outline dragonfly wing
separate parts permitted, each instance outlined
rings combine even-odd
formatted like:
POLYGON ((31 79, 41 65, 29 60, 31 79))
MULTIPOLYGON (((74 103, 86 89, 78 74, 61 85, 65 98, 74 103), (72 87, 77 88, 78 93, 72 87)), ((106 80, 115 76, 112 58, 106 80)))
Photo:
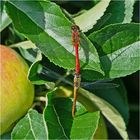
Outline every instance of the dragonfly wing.
POLYGON ((98 89, 107 89, 119 87, 119 85, 114 83, 91 83, 82 85, 82 84, 81 82, 81 87, 87 88, 98 89))

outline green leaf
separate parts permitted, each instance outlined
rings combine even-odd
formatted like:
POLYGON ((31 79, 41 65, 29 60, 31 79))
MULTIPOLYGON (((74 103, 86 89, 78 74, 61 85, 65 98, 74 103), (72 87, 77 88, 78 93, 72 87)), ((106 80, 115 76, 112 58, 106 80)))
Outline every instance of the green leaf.
POLYGON ((45 107, 44 116, 47 123, 49 134, 49 139, 69 139, 69 134, 72 123, 72 119, 71 110, 72 103, 71 100, 65 98, 65 101, 64 99, 58 101, 53 102, 53 96, 54 92, 49 92, 48 95, 48 104, 46 108, 45 107))
POLYGON ((0 10, 2 12, 3 12, 5 1, 1 1, 0 5, 1 3, 0 10))
POLYGON ((29 69, 28 74, 28 78, 33 84, 37 84, 38 85, 46 83, 46 81, 41 80, 40 76, 38 74, 39 70, 40 72, 41 66, 39 64, 42 59, 42 55, 41 53, 35 45, 36 44, 34 44, 30 41, 24 41, 22 42, 10 45, 9 47, 14 48, 18 48, 22 56, 26 59, 31 62, 33 62, 29 69))
POLYGON ((112 0, 106 10, 104 14, 104 16, 103 15, 99 21, 98 21, 94 30, 97 30, 98 29, 97 25, 103 24, 99 27, 101 28, 106 26, 106 25, 118 23, 130 23, 132 19, 133 13, 133 8, 135 1, 136 0, 119 0, 121 1, 112 0), (104 17, 106 17, 108 16, 109 17, 105 19, 107 20, 104 21, 104 17))
POLYGON ((84 13, 74 18, 75 23, 78 25, 83 32, 87 32, 88 30, 92 29, 92 27, 97 23, 97 19, 98 21, 103 15, 111 0, 102 0, 92 8, 84 13))
POLYGON ((89 101, 87 102, 92 102, 94 106, 96 106, 102 113, 106 118, 117 130, 122 137, 124 139, 128 139, 128 135, 126 131, 126 128, 125 123, 122 117, 118 111, 110 104, 103 99, 102 99, 94 94, 88 91, 81 88, 80 87, 78 94, 79 92, 79 96, 83 97, 84 101, 86 99, 89 101))
POLYGON ((108 135, 107 128, 105 121, 101 113, 100 117, 98 127, 94 135, 93 139, 97 139, 95 140, 100 139, 108 140, 106 139, 108 139, 108 135))
POLYGON ((90 31, 90 33, 91 33, 100 29, 101 29, 111 16, 111 13, 106 13, 108 14, 105 14, 101 17, 90 31))
POLYGON ((0 23, 0 32, 2 32, 12 21, 8 16, 5 10, 5 8, 0 15, 1 22, 0 23))
POLYGON ((36 49, 38 48, 34 45, 36 44, 34 44, 30 41, 21 41, 23 42, 16 43, 8 46, 8 47, 15 48, 21 48, 26 50, 29 49, 36 49))
POLYGON ((42 65, 38 64, 41 62, 39 61, 35 61, 31 66, 28 72, 28 78, 33 84, 37 85, 41 85, 46 83, 48 81, 44 79, 43 76, 40 75, 40 71, 42 70, 42 65))
POLYGON ((99 111, 96 112, 88 113, 87 113, 80 115, 74 118, 74 119, 71 132, 71 139, 93 139, 93 137, 98 127, 98 126, 100 115, 99 111))
POLYGON ((28 139, 32 140, 37 139, 48 139, 48 131, 43 116, 36 111, 31 109, 24 118, 20 120, 14 128, 12 132, 12 139, 28 139))
POLYGON ((34 45, 31 41, 22 41, 24 42, 20 42, 15 44, 13 44, 8 47, 14 48, 18 48, 27 49, 32 49, 30 48, 35 49, 36 49, 35 43, 34 45))
POLYGON ((37 54, 36 60, 32 63, 32 64, 29 69, 28 74, 28 78, 33 84, 37 85, 41 85, 46 83, 47 81, 43 78, 42 74, 41 76, 40 74, 42 70, 43 69, 41 64, 40 63, 42 59, 42 56, 40 52, 37 54))
MULTIPOLYGON (((85 106, 78 102, 76 104, 76 112, 71 132, 71 137, 74 137, 71 139, 107 139, 107 131, 105 123, 103 118, 99 111, 94 112, 96 107, 92 104, 92 105, 88 102, 87 104, 86 100, 83 102, 82 102, 85 106), (91 112, 86 112, 89 111, 91 112), (83 132, 84 129, 84 134, 83 132), (86 109, 85 107, 86 105, 86 109), (92 107, 92 111, 91 109, 92 107), (91 120, 90 118, 91 116, 91 120)), ((78 98, 80 96, 79 94, 78 98)))
POLYGON ((66 83, 70 85, 74 85, 67 79, 65 78, 70 74, 66 74, 64 70, 57 66, 56 66, 48 61, 46 58, 41 58, 37 59, 36 57, 36 60, 31 66, 28 72, 28 77, 29 79, 32 83, 37 85, 48 84, 50 85, 50 82, 58 82, 60 79, 60 82, 62 82, 66 83), (64 72, 64 74, 60 73, 63 72, 64 72))
MULTIPOLYGON (((132 23, 128 23, 130 24, 115 24, 107 26, 104 28, 98 31, 94 32, 89 35, 90 40, 91 40, 96 43, 97 43, 98 47, 97 49, 100 55, 101 57, 102 55, 107 53, 108 54, 113 52, 114 51, 119 49, 120 48, 125 47, 125 46, 133 43, 139 40, 139 26, 140 24, 132 23), (116 46, 113 46, 116 44, 112 44, 108 41, 110 41, 112 37, 116 37, 117 36, 118 41, 116 46), (109 44, 110 46, 105 46, 107 43, 107 45, 109 44), (124 43, 125 44, 120 44, 120 43, 124 43), (128 34, 125 33, 129 33, 129 37, 128 34)), ((114 43, 113 41, 112 43, 114 43)))
MULTIPOLYGON (((60 9, 60 7, 53 3, 48 1, 8 1, 6 4, 7 11, 12 20, 14 25, 17 30, 33 42, 41 50, 44 55, 48 57, 50 61, 59 66, 65 68, 70 69, 74 69, 75 65, 75 55, 73 49, 71 38, 71 27, 72 23, 66 18, 60 9)), ((90 69, 98 72, 103 73, 100 67, 100 62, 95 48, 92 44, 84 34, 80 33, 80 40, 81 38, 80 45, 81 49, 79 50, 81 67, 86 70, 86 69, 90 69)))
POLYGON ((27 60, 31 62, 34 62, 35 61, 37 56, 39 52, 38 48, 34 45, 36 44, 34 44, 30 41, 24 41, 22 42, 10 45, 9 47, 14 48, 18 48, 22 56, 27 60))
MULTIPOLYGON (((92 112, 98 111, 98 110, 92 102, 84 97, 80 94, 78 94, 78 98, 77 98, 80 103, 78 101, 76 104, 76 112, 75 116, 76 118, 80 115, 85 115, 83 114, 87 113, 87 111, 92 112)), ((93 127, 90 127, 91 128, 90 130, 89 129, 87 126, 87 130, 85 127, 85 133, 88 134, 89 134, 89 131, 92 132, 90 133, 93 137, 94 135, 94 139, 107 139, 107 131, 105 123, 101 115, 100 118, 100 119, 98 124, 96 124, 96 121, 93 127), (96 125, 97 125, 97 130, 96 130, 93 128, 96 125)), ((57 88, 55 96, 56 98, 65 97, 65 98, 67 97, 71 97, 73 93, 73 91, 72 87, 62 86, 58 88, 57 88)), ((81 132, 77 132, 77 136, 79 133, 81 132)), ((92 119, 91 120, 92 122, 92 119)), ((76 137, 75 138, 76 140, 76 137)), ((81 138, 82 140, 82 137, 81 138)))
POLYGON ((69 98, 57 98, 53 100, 53 103, 55 108, 57 112, 61 123, 67 136, 69 137, 70 136, 71 126, 72 128, 72 123, 73 121, 71 107, 72 109, 72 100, 69 98))
POLYGON ((120 49, 111 54, 105 55, 107 56, 102 56, 101 59, 102 65, 105 72, 105 77, 116 78, 121 77, 125 77, 123 76, 129 75, 139 70, 140 70, 140 62, 139 64, 140 56, 140 46, 139 48, 140 41, 137 42, 130 45, 125 48, 120 49))
MULTIPOLYGON (((78 104, 78 109, 76 113, 76 116, 73 121, 72 114, 72 102, 70 98, 64 98, 58 97, 56 96, 58 92, 56 89, 55 94, 53 92, 49 92, 48 95, 48 104, 44 112, 45 119, 47 123, 49 134, 49 139, 76 139, 80 138, 81 139, 88 138, 92 138, 97 130, 100 117, 100 116, 99 112, 87 113, 86 109, 79 103, 78 104), (85 133, 83 134, 82 135, 81 130, 84 130, 85 133), (78 130, 77 127, 80 127, 78 130), (89 126, 90 124, 90 128, 89 126)), ((61 92, 63 92, 62 90, 61 92)))
POLYGON ((113 78, 122 77, 133 73, 140 69, 139 61, 140 57, 139 52, 140 52, 139 41, 137 40, 140 40, 139 33, 139 24, 132 23, 130 24, 118 24, 110 25, 96 32, 92 33, 89 37, 93 42, 97 44, 97 49, 99 53, 102 66, 102 70, 103 69, 105 73, 105 77, 109 78, 113 78))
POLYGON ((106 85, 110 83, 106 83, 105 88, 103 84, 103 87, 102 84, 98 85, 99 86, 101 87, 99 88, 95 88, 94 89, 95 85, 94 86, 90 86, 87 88, 86 89, 92 92, 93 90, 94 92, 97 96, 98 96, 102 98, 108 102, 118 110, 124 119, 124 122, 125 120, 126 124, 128 124, 129 116, 129 110, 127 98, 127 92, 123 83, 121 79, 115 79, 117 80, 113 80, 110 84, 113 83, 111 84, 116 84, 119 86, 117 87, 108 88, 108 85, 106 85))
MULTIPOLYGON (((105 16, 107 14, 111 14, 110 18, 106 21, 104 26, 110 24, 116 23, 120 23, 123 22, 125 15, 124 13, 125 9, 125 4, 124 0, 116 1, 117 0, 112 0, 107 8, 106 13, 105 11, 105 16)), ((129 1, 127 0, 126 0, 127 2, 129 1)))
POLYGON ((130 1, 126 0, 125 1, 125 16, 123 22, 124 23, 130 23, 132 21, 133 13, 134 6, 135 2, 135 0, 128 0, 130 1))

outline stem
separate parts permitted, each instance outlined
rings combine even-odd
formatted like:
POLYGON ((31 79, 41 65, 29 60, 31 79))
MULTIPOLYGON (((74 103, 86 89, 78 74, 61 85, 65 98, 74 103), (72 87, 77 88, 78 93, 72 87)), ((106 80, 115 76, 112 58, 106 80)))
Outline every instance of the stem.
POLYGON ((33 104, 31 108, 35 108, 35 106, 40 106, 42 104, 40 102, 37 102, 33 103, 33 104))
POLYGON ((35 101, 38 101, 45 102, 47 106, 48 101, 46 97, 42 96, 38 97, 35 97, 35 101))

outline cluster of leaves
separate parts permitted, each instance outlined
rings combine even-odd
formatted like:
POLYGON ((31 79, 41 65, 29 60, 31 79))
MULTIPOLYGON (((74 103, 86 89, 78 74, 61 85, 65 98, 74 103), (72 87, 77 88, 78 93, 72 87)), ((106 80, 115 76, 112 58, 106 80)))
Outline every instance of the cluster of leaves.
MULTIPOLYGON (((47 103, 43 110, 43 115, 31 108, 24 118, 19 121, 12 131, 12 139, 83 139, 91 139, 96 137, 99 126, 100 128, 101 113, 105 116, 108 121, 116 128, 123 139, 128 139, 128 135, 126 130, 126 126, 129 117, 127 99, 125 88, 121 80, 119 79, 107 82, 100 82, 101 79, 112 79, 126 76, 135 72, 140 69, 139 61, 140 57, 139 36, 139 24, 135 23, 130 23, 132 19, 133 6, 135 1, 133 0, 128 1, 126 0, 119 1, 103 0, 98 1, 94 0, 92 5, 93 7, 88 8, 80 13, 73 15, 69 14, 66 10, 60 8, 59 4, 63 4, 63 2, 51 2, 47 0, 41 1, 17 1, 13 0, 5 2, 5 6, 7 13, 3 10, 3 24, 0 30, 2 30, 12 22, 16 31, 31 41, 25 41, 9 46, 18 48, 23 57, 31 64, 29 71, 28 77, 30 81, 37 86, 37 94, 45 96, 47 103), (75 66, 75 56, 71 40, 71 26, 74 22, 79 26, 82 32, 80 32, 80 48, 79 52, 81 68, 82 81, 90 81, 90 85, 79 89, 79 101, 87 108, 85 109, 81 104, 77 105, 79 108, 76 117, 73 119, 71 115, 71 109, 72 101, 68 98, 54 98, 54 94, 58 93, 59 90, 66 93, 70 91, 61 89, 62 84, 72 86, 72 77, 75 66), (42 86, 44 86, 48 90, 43 93, 42 86), (97 81, 93 83, 94 80, 98 80, 97 81), (38 87, 42 90, 40 92, 38 87)), ((100 139, 107 138, 106 132, 104 132, 100 139)), ((102 131, 107 131, 106 130, 105 124, 102 131)))

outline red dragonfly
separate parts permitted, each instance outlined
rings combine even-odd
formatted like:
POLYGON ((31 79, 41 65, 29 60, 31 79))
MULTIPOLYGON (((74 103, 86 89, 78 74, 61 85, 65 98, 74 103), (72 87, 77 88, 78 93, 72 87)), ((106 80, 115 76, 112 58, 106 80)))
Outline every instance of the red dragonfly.
MULTIPOLYGON (((103 88, 113 88, 117 86, 116 84, 110 83, 105 83, 109 81, 110 80, 98 81, 97 81, 89 83, 85 82, 85 83, 81 83, 80 69, 79 53, 79 46, 80 42, 79 31, 79 27, 76 25, 72 25, 72 41, 75 52, 76 63, 75 68, 74 80, 74 84, 73 99, 74 97, 72 108, 72 115, 74 118, 76 107, 76 103, 78 90, 80 86, 80 83, 81 85, 82 87, 89 88, 89 86, 94 85, 93 88, 95 89, 100 87, 103 88), (83 84, 83 87, 82 85, 83 84)), ((56 72, 51 72, 51 74, 47 73, 47 75, 55 75, 56 79, 62 79, 60 80, 71 85, 71 82, 67 80, 63 77, 58 74, 54 73, 56 72)), ((43 69, 45 69, 44 73, 45 75, 46 71, 50 71, 46 68, 43 69)))
MULTIPOLYGON (((83 87, 88 88, 89 86, 93 85, 94 89, 103 88, 103 89, 106 88, 111 88, 118 87, 118 85, 113 83, 107 83, 111 81, 109 80, 102 80, 89 83, 85 82, 85 83, 81 83, 80 68, 79 53, 79 47, 80 41, 79 30, 80 30, 78 26, 76 25, 72 25, 71 30, 72 28, 72 41, 75 52, 76 63, 75 68, 74 80, 74 84, 73 99, 74 97, 72 108, 72 115, 74 118, 76 107, 76 103, 78 90, 80 86, 80 83, 82 88, 83 87), (81 85, 83 84, 83 86, 81 85)), ((43 69, 45 70, 40 73, 47 75, 45 74, 50 75, 56 75, 52 78, 56 77, 56 79, 61 79, 61 81, 62 81, 70 85, 71 85, 71 82, 67 80, 63 77, 60 75, 56 73, 51 71, 52 72, 46 72, 51 70, 47 69, 49 68, 44 67, 43 69)))
POLYGON ((72 28, 72 40, 73 46, 75 50, 76 64, 75 68, 74 83, 74 91, 73 96, 74 94, 73 98, 74 98, 73 102, 72 111, 72 115, 74 118, 75 113, 76 103, 77 97, 77 93, 80 86, 81 79, 80 72, 80 68, 79 53, 79 45, 80 41, 79 32, 79 27, 76 25, 72 25, 71 30, 72 28))

